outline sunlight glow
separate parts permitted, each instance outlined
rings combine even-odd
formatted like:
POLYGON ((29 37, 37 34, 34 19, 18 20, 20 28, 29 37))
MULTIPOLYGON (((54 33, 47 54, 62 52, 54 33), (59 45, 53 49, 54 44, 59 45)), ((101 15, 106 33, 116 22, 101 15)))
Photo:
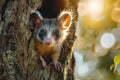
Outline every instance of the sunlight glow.
POLYGON ((108 49, 112 48, 114 46, 115 42, 115 38, 113 34, 109 33, 105 33, 101 36, 100 41, 100 43, 103 48, 108 49))
POLYGON ((98 18, 101 14, 103 10, 103 0, 89 0, 88 3, 87 10, 88 8, 88 13, 91 19, 93 19, 98 18))
POLYGON ((88 11, 87 10, 87 6, 86 2, 81 2, 81 0, 78 4, 78 9, 77 7, 78 15, 81 16, 85 16, 86 15, 88 11))

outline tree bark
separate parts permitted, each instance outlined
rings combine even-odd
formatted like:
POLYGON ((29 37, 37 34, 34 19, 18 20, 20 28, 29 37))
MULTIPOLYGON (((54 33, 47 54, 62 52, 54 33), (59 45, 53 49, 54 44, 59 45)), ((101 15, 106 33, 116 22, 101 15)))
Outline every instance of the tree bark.
MULTIPOLYGON (((74 67, 75 63, 73 55, 72 48, 75 38, 75 26, 76 16, 74 19, 69 31, 68 30, 68 35, 62 45, 61 50, 61 55, 59 59, 59 60, 62 64, 63 70, 63 72, 57 72, 52 66, 48 65, 48 67, 43 70, 39 61, 39 59, 38 55, 34 50, 34 44, 33 40, 31 36, 32 35, 29 29, 29 18, 31 9, 35 10, 42 6, 42 0, 0 0, 0 27, 2 27, 1 38, 0 43, 3 45, 0 45, 0 80, 74 80, 74 67)), ((72 3, 74 2, 72 0, 68 0, 72 3)), ((76 11, 76 6, 78 5, 75 5, 74 8, 76 11)))

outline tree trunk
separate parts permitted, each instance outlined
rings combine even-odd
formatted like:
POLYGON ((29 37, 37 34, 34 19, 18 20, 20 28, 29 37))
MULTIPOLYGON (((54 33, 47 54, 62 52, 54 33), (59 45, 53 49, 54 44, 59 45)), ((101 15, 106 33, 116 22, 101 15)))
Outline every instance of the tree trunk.
MULTIPOLYGON (((29 29, 29 17, 31 9, 35 10, 42 6, 42 0, 0 0, 0 30, 2 26, 2 31, 0 37, 1 37, 0 44, 3 44, 1 45, 0 46, 0 80, 74 80, 74 67, 75 63, 72 51, 72 47, 75 39, 75 26, 76 16, 73 23, 71 26, 69 31, 67 32, 69 33, 66 39, 63 43, 61 49, 61 55, 59 59, 59 60, 61 63, 63 68, 63 72, 57 72, 52 66, 48 65, 48 67, 43 70, 40 63, 39 64, 39 59, 38 55, 34 50, 34 44, 33 40, 31 36, 31 33, 29 29)), ((74 2, 71 0, 67 0, 72 4, 74 2)), ((76 11, 76 6, 78 5, 75 5, 74 8, 76 11)))

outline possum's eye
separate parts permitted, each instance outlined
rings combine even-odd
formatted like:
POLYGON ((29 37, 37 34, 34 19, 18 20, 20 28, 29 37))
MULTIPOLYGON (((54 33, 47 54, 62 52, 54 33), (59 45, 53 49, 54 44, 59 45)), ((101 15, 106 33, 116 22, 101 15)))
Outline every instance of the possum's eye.
POLYGON ((43 29, 43 30, 40 31, 39 36, 42 37, 47 35, 47 31, 43 29))
POLYGON ((60 36, 60 31, 56 29, 56 30, 53 31, 53 33, 58 39, 60 36))

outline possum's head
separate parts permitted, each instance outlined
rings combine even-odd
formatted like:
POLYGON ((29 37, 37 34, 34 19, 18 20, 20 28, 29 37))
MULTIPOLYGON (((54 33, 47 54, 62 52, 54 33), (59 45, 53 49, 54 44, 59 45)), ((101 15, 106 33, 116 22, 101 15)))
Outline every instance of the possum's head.
POLYGON ((69 28, 72 22, 72 17, 70 13, 68 12, 63 12, 55 19, 51 19, 43 18, 40 14, 40 13, 36 11, 34 12, 30 15, 30 28, 33 33, 34 39, 40 42, 41 43, 42 43, 48 46, 51 46, 57 43, 60 43, 58 42, 63 40, 63 38, 67 35, 65 34, 66 32, 69 28))

